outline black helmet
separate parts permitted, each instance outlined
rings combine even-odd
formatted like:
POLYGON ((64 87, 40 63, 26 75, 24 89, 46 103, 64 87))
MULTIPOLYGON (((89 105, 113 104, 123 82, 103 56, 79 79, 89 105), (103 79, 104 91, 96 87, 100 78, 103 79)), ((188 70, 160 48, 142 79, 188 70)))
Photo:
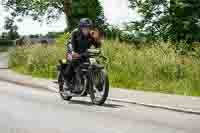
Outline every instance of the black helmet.
POLYGON ((79 24, 80 28, 87 27, 92 27, 93 23, 92 22, 89 18, 83 18, 81 19, 79 24))

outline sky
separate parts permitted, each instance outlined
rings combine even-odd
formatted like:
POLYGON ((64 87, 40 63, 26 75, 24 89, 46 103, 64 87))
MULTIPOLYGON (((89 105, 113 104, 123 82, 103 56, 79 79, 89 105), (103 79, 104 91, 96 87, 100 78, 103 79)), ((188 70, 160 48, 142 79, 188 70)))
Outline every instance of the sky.
MULTIPOLYGON (((130 19, 135 18, 137 17, 136 13, 135 13, 130 9, 128 7, 128 0, 100 0, 102 5, 104 9, 105 16, 108 21, 110 24, 119 25, 130 20, 130 19)), ((48 23, 47 25, 45 21, 41 23, 37 22, 38 21, 33 21, 31 17, 27 17, 23 18, 23 22, 17 22, 17 24, 19 28, 18 32, 22 35, 35 34, 45 34, 49 32, 63 31, 63 30, 66 26, 65 20, 65 16, 63 15, 61 15, 60 19, 49 24, 48 23)), ((0 6, 0 32, 2 32, 4 31, 3 27, 4 23, 4 19, 8 14, 2 6, 1 4, 0 6)), ((0 4, 1 2, 1 0, 0 0, 0 4)))

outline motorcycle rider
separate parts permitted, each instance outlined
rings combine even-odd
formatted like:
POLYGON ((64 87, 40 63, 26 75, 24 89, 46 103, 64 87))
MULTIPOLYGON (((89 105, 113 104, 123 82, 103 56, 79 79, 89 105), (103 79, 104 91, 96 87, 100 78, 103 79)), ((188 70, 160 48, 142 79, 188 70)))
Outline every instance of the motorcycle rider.
MULTIPOLYGON (((92 21, 88 18, 82 18, 79 23, 79 28, 75 29, 71 34, 71 38, 68 44, 67 45, 67 55, 68 65, 65 71, 65 75, 68 88, 69 86, 72 78, 75 73, 76 67, 81 63, 79 59, 80 59, 82 54, 86 52, 92 46, 94 46, 96 48, 100 48, 101 46, 101 42, 99 38, 99 34, 96 32, 94 32, 92 31, 93 25, 92 21)), ((81 91, 76 89, 72 91, 75 93, 81 91)))

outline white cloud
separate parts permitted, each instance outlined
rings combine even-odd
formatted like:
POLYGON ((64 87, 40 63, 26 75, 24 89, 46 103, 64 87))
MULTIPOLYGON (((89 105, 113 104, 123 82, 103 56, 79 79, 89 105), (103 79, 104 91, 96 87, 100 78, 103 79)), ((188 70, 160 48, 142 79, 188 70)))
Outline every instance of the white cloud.
POLYGON ((19 33, 23 35, 32 34, 37 34, 42 33, 40 34, 45 34, 49 32, 56 31, 62 31, 66 28, 65 17, 64 15, 61 15, 60 19, 52 22, 53 23, 47 24, 46 21, 39 23, 41 22, 33 21, 31 17, 27 17, 22 21, 24 22, 18 22, 17 24, 19 28, 19 33))
POLYGON ((128 13, 128 1, 126 0, 104 0, 103 3, 105 15, 109 22, 115 24, 121 23, 123 21, 128 18, 129 14, 128 13))
POLYGON ((104 8, 104 12, 106 17, 107 18, 109 23, 114 24, 121 24, 125 22, 127 22, 134 18, 138 18, 138 17, 137 13, 129 8, 128 9, 129 4, 128 0, 101 0, 101 2, 104 8))
MULTIPOLYGON (((4 27, 4 18, 8 15, 3 8, 1 4, 0 6, 0 32, 3 32, 4 30, 3 25, 4 27)), ((0 0, 0 4, 1 2, 1 0, 0 0)))

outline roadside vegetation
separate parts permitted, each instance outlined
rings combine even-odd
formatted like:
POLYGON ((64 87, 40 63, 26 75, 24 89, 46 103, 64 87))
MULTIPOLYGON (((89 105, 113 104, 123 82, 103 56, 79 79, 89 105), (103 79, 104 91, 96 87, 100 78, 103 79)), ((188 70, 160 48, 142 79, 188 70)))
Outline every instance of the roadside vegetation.
POLYGON ((8 49, 8 47, 0 46, 0 52, 6 52, 8 49))
MULTIPOLYGON (((200 50, 197 46, 195 49, 196 51, 184 56, 178 56, 173 45, 167 43, 145 44, 141 44, 141 47, 139 48, 134 45, 129 44, 125 43, 121 43, 118 41, 108 40, 104 41, 103 50, 105 55, 108 59, 106 66, 108 70, 112 87, 118 87, 138 90, 153 91, 174 94, 187 95, 200 96, 200 81, 199 83, 200 75, 200 61, 198 53, 200 52, 200 50)), ((9 67, 10 67, 18 72, 25 74, 33 75, 35 77, 40 77, 52 79, 56 79, 56 66, 59 59, 65 58, 65 51, 64 40, 63 38, 65 35, 57 39, 57 43, 46 47, 39 44, 38 45, 17 47, 11 50, 10 49, 10 54, 9 67)))
POLYGON ((14 46, 13 41, 5 40, 1 40, 0 38, 0 52, 7 52, 9 48, 13 46, 13 44, 14 46))

